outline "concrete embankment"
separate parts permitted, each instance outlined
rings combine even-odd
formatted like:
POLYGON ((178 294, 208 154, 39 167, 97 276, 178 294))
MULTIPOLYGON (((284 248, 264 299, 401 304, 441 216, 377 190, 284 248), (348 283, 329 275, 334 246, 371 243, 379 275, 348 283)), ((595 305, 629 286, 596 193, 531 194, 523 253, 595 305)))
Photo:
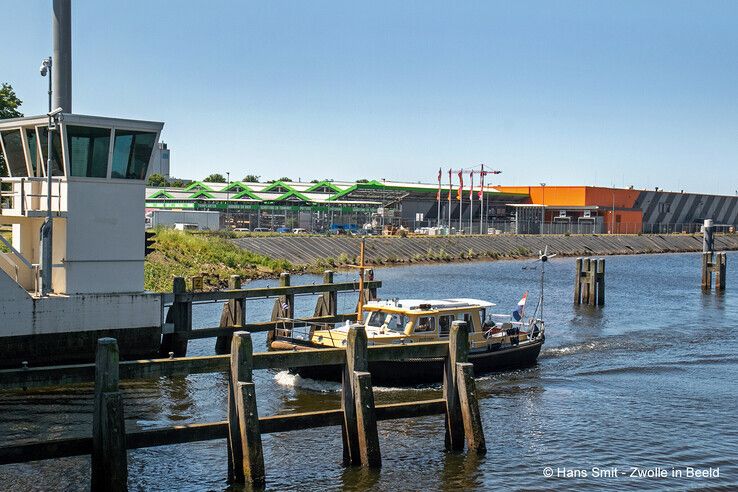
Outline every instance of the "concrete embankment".
MULTIPOLYGON (((587 256, 621 254, 639 254, 677 252, 696 252, 702 250, 702 235, 674 235, 549 235, 543 236, 515 235, 430 237, 368 237, 366 241, 367 260, 373 264, 383 264, 505 258, 533 256, 547 245, 550 252, 571 256, 587 256)), ((242 248, 277 259, 283 259, 297 265, 337 266, 354 262, 359 250, 360 239, 356 237, 286 236, 246 237, 233 240, 242 248)), ((738 234, 715 236, 715 250, 738 250, 738 234)))

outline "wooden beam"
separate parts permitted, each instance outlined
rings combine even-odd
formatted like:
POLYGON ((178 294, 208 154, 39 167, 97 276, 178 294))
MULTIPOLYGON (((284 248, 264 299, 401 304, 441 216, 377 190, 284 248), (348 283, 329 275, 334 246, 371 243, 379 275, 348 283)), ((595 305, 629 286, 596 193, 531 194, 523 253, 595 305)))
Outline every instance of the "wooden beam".
MULTIPOLYGON (((221 439, 226 439, 228 434, 228 420, 208 423, 190 424, 126 433, 127 449, 134 449, 221 439)), ((0 447, 0 465, 76 456, 90 455, 92 451, 92 438, 88 437, 59 439, 0 447)), ((260 417, 259 422, 262 435, 266 434, 342 425, 343 421, 343 411, 338 409, 260 417)), ((375 409, 377 421, 382 421, 445 414, 446 402, 442 398, 422 401, 376 405, 375 409)))
MULTIPOLYGON (((268 322, 250 323, 242 325, 236 325, 232 326, 194 329, 187 335, 189 339, 197 339, 214 337, 226 334, 231 335, 236 331, 247 331, 251 333, 264 332, 268 332, 284 324, 284 321, 266 321, 268 322)), ((310 323, 339 323, 347 321, 355 321, 356 317, 356 313, 345 313, 336 315, 304 318, 295 321, 295 326, 306 326, 310 323)))
MULTIPOLYGON (((175 294, 174 298, 175 302, 194 302, 217 301, 232 299, 247 299, 275 297, 285 295, 319 294, 325 292, 357 291, 359 288, 359 282, 342 282, 330 284, 306 285, 283 287, 271 287, 236 290, 226 290, 210 292, 188 292, 175 294)), ((383 285, 381 281, 365 282, 366 288, 379 288, 383 285)))
POLYGON ((380 361, 394 361, 413 358, 442 358, 447 356, 449 352, 449 344, 446 342, 421 342, 414 343, 391 345, 374 345, 368 348, 368 360, 373 362, 380 361))

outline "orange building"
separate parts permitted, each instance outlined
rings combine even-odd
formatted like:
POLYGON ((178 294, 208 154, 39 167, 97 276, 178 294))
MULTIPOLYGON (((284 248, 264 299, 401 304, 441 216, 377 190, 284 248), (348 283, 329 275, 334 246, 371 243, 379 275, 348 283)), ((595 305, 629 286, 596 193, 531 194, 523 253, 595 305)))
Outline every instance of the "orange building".
POLYGON ((641 190, 582 186, 495 186, 500 192, 527 194, 532 205, 542 206, 543 210, 537 213, 545 217, 544 222, 554 226, 558 223, 592 224, 592 232, 625 233, 641 232, 644 212, 636 206, 636 201, 641 194, 641 190))

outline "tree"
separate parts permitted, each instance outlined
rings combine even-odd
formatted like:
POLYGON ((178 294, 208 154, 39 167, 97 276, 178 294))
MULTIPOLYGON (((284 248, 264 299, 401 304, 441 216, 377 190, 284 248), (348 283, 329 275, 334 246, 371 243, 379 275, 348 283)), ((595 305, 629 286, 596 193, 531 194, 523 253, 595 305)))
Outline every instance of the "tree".
POLYGON ((183 180, 174 178, 169 183, 170 188, 171 187, 178 188, 183 188, 185 187, 185 183, 183 180))
POLYGON ((147 186, 156 187, 163 187, 168 185, 168 182, 166 178, 160 174, 156 173, 150 175, 147 182, 147 186))
MULTIPOLYGON (((22 102, 15 93, 11 85, 7 83, 2 83, 0 86, 0 119, 4 119, 21 117, 24 115, 17 109, 21 106, 22 102)), ((8 174, 4 158, 0 152, 0 176, 7 176, 8 174)))
POLYGON ((369 183, 369 180, 367 179, 360 179, 355 181, 357 182, 355 183, 369 183))
POLYGON ((249 182, 258 183, 261 176, 251 174, 247 174, 243 179, 244 182, 249 182))
POLYGON ((223 175, 218 173, 215 173, 208 176, 203 180, 204 182, 221 183, 226 183, 226 179, 223 175))
POLYGON ((287 177, 281 177, 283 178, 279 178, 278 181, 285 182, 292 182, 292 179, 291 179, 287 177))

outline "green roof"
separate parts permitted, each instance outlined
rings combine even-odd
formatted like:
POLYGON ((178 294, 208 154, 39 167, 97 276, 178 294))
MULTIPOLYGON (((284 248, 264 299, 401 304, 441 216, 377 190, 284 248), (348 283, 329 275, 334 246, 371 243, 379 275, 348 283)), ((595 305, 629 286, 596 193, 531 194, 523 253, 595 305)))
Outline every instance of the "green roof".
POLYGON ((320 188, 325 187, 330 189, 337 193, 339 193, 343 191, 331 182, 332 181, 324 180, 314 184, 304 192, 312 192, 320 188))
POLYGON ((196 189, 208 191, 214 191, 210 187, 199 181, 195 181, 189 185, 183 190, 186 191, 191 191, 196 189))

